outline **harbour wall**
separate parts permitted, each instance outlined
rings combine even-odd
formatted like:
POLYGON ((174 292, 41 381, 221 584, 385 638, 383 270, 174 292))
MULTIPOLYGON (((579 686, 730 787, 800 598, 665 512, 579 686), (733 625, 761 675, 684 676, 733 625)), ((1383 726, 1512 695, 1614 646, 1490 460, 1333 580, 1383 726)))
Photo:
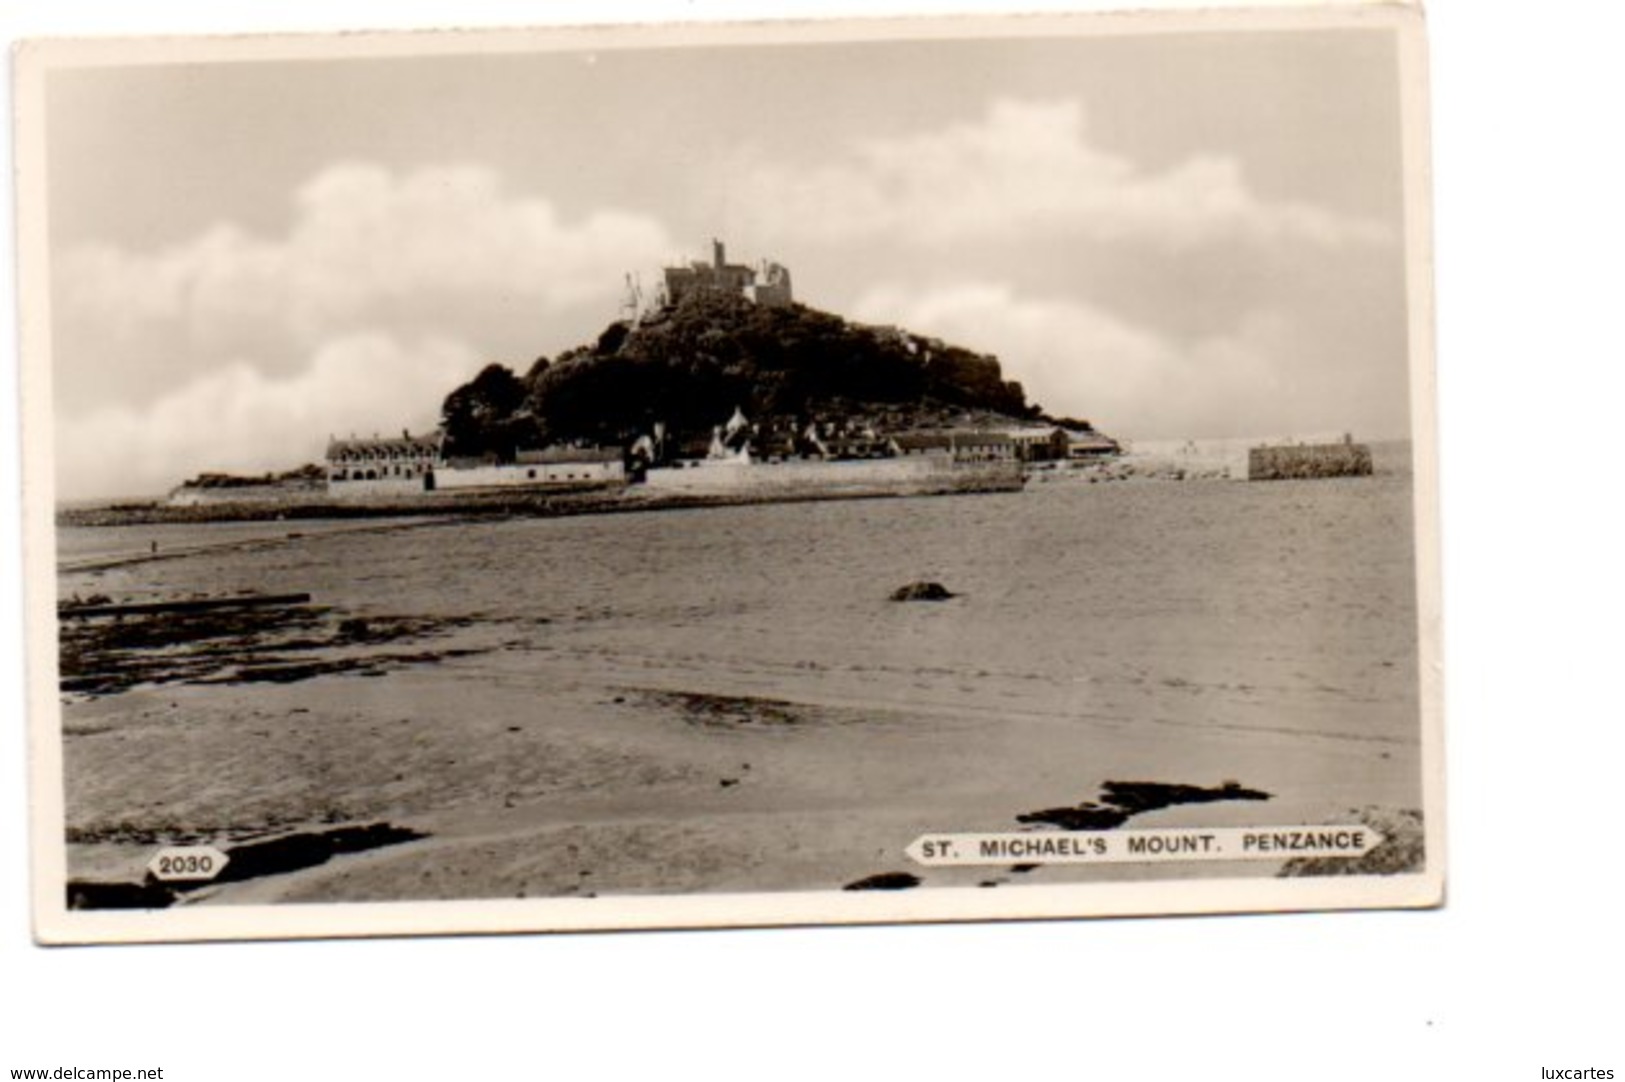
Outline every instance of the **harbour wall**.
POLYGON ((1018 462, 956 463, 943 457, 921 455, 884 459, 849 461, 798 461, 764 464, 720 462, 681 468, 649 469, 643 486, 648 492, 769 498, 793 498, 817 495, 925 494, 960 492, 1020 490, 1025 480, 1018 462))
POLYGON ((344 500, 391 499, 426 495, 425 478, 419 477, 395 477, 372 479, 349 479, 341 481, 330 481, 327 487, 326 496, 344 500))
POLYGON ((569 486, 595 483, 604 484, 624 482, 625 472, 623 464, 618 460, 604 462, 571 462, 481 466, 437 469, 434 473, 435 491, 456 491, 470 489, 524 487, 555 485, 569 486))
POLYGON ((1247 475, 1249 480, 1313 479, 1352 476, 1370 476, 1373 472, 1372 454, 1368 445, 1346 441, 1341 443, 1256 447, 1249 450, 1247 475))

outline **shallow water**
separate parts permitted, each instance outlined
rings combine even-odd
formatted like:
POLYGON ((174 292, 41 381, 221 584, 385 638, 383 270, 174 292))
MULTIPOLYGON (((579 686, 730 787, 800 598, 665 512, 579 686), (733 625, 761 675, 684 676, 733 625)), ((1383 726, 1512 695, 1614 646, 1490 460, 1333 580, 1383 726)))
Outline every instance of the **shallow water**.
MULTIPOLYGON (((538 665, 610 667, 630 682, 697 691, 740 692, 841 702, 930 702, 1020 713, 1284 729, 1358 738, 1414 740, 1417 732, 1416 631, 1411 489, 1406 473, 1389 471, 1372 478, 1270 483, 1056 483, 1009 494, 846 501, 431 525, 396 531, 306 531, 266 547, 203 549, 191 556, 62 576, 62 591, 144 597, 245 591, 304 592, 347 615, 459 616, 546 626, 529 640, 538 665), (940 581, 958 596, 947 602, 892 603, 894 588, 920 579, 940 581)), ((106 530, 63 529, 63 553, 107 549, 106 530)), ((164 543, 196 545, 238 537, 233 527, 193 527, 164 543)))

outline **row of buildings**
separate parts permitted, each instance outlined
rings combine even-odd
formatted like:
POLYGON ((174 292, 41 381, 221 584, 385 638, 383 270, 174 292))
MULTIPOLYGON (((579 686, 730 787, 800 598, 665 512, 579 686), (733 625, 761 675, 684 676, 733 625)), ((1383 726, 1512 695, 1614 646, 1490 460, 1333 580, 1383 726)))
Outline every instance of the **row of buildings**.
POLYGON ((610 485, 626 481, 626 462, 622 451, 613 448, 559 447, 519 451, 512 463, 481 459, 462 459, 445 456, 443 432, 422 435, 403 432, 401 437, 330 439, 325 456, 327 490, 332 496, 369 497, 509 487, 578 487, 610 485))
POLYGON ((661 425, 626 448, 565 446, 519 451, 512 462, 447 457, 442 433, 329 440, 325 458, 326 489, 336 496, 379 496, 489 488, 604 486, 641 480, 649 470, 693 468, 719 462, 765 466, 794 461, 848 461, 932 456, 958 463, 1039 463, 1091 458, 1118 452, 1117 443, 1095 432, 1078 432, 1052 426, 1016 426, 1005 428, 954 428, 883 433, 866 423, 814 422, 801 427, 751 422, 737 409, 726 423, 715 427, 710 439, 669 441, 661 425))
POLYGON ((750 422, 738 408, 726 423, 715 427, 709 441, 690 441, 669 449, 662 444, 658 425, 652 438, 641 439, 632 450, 652 463, 740 458, 769 463, 791 459, 850 460, 941 453, 960 461, 990 461, 1011 460, 1026 463, 1050 462, 1115 453, 1121 449, 1116 442, 1093 431, 1074 431, 1055 426, 959 427, 882 432, 870 421, 816 421, 800 426, 782 421, 750 422))

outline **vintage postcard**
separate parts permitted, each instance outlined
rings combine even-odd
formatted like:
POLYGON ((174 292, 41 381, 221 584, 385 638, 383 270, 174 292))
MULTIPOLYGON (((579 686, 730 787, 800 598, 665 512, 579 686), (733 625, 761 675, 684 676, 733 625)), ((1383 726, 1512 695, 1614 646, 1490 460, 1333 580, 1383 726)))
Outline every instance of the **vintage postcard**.
POLYGON ((554 30, 25 43, 16 58, 36 936, 66 942, 907 921, 1421 906, 1441 901, 1444 866, 1425 42, 1420 11, 1405 4, 1191 12, 554 30))

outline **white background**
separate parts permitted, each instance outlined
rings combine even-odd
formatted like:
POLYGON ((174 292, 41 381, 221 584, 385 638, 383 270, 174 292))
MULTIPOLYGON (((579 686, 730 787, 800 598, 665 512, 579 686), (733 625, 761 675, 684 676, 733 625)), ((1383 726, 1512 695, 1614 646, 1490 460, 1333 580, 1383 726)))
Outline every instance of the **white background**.
MULTIPOLYGON (((0 454, 0 716, 0 1024, 0 1072, 27 1066, 163 1066, 169 1079, 1154 1077, 1540 1079, 1542 1068, 1624 1067, 1618 881, 1625 838, 1620 806, 1625 539, 1619 510, 1625 441, 1620 308, 1625 305, 1622 19, 1594 0, 1514 5, 1438 0, 1432 7, 1450 811, 1449 905, 1440 912, 1077 922, 1004 925, 66 949, 38 949, 29 940, 17 461, 0 454)), ((508 24, 572 17, 762 14, 762 4, 584 4, 291 2, 268 7, 59 2, 0 13, 5 35, 508 24)), ((14 291, 6 265, 0 417, 7 449, 18 446, 14 291)), ((774 11, 860 13, 864 5, 797 2, 774 11)))

